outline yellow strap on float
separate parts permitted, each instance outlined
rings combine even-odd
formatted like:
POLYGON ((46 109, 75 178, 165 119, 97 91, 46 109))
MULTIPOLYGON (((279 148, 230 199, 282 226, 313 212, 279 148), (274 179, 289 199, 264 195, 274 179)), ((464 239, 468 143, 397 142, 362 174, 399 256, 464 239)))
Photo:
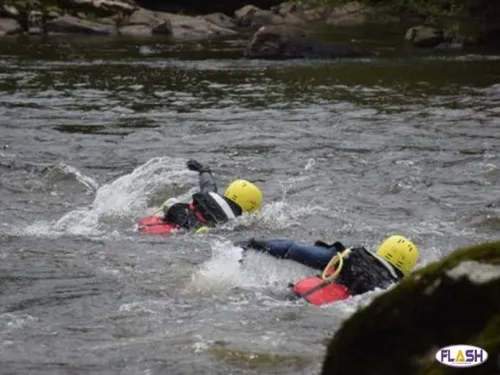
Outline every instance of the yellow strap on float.
POLYGON ((206 226, 201 226, 203 227, 198 228, 194 233, 198 234, 203 233, 207 233, 209 232, 209 228, 206 226))
POLYGON ((350 249, 347 249, 342 252, 338 253, 334 256, 332 258, 329 262, 328 264, 323 271, 321 276, 323 280, 328 281, 338 277, 343 267, 344 257, 348 255, 351 251, 350 249), (328 274, 331 268, 334 268, 334 272, 330 274, 328 274), (336 269, 333 267, 337 267, 336 269))

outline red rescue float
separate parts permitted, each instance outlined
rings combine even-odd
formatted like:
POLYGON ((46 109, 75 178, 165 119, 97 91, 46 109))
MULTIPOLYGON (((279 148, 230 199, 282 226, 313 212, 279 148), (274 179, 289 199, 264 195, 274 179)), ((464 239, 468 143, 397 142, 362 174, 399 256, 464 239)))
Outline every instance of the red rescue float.
POLYGON ((349 291, 345 286, 334 281, 339 275, 342 269, 344 260, 343 258, 350 253, 350 249, 346 249, 346 250, 335 255, 330 261, 322 273, 321 277, 317 276, 307 278, 299 281, 292 286, 293 291, 300 297, 303 298, 310 303, 318 306, 331 303, 349 298, 351 295, 349 291))
POLYGON ((139 220, 137 223, 139 233, 146 234, 166 235, 170 235, 175 233, 179 231, 178 227, 175 224, 167 222, 160 216, 151 216, 139 220))
POLYGON ((329 281, 325 282, 322 278, 315 276, 301 280, 294 284, 292 289, 296 294, 312 304, 318 306, 331 303, 349 298, 351 295, 345 286, 329 281))

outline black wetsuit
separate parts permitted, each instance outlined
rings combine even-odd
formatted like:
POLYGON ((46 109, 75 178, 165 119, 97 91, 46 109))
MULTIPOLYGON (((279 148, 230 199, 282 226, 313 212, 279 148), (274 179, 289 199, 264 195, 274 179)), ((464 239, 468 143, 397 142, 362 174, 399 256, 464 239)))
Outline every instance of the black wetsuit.
POLYGON ((207 226, 211 227, 225 222, 242 214, 242 210, 240 206, 221 195, 217 193, 217 185, 210 171, 202 171, 199 175, 200 192, 193 194, 191 203, 177 203, 169 207, 164 211, 165 215, 165 221, 175 224, 182 228, 190 230, 195 230, 203 226, 207 226))
POLYGON ((390 264, 377 256, 363 247, 352 248, 348 256, 344 257, 343 266, 339 276, 334 282, 345 285, 352 295, 362 294, 377 288, 385 289, 391 285, 398 282, 404 275, 390 264))

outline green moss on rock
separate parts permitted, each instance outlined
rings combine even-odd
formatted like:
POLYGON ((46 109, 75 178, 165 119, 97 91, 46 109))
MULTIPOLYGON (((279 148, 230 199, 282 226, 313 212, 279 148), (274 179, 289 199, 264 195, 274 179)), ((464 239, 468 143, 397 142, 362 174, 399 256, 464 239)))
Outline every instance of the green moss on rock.
POLYGON ((322 375, 368 374, 373 375, 401 375, 461 374, 490 375, 500 372, 497 361, 500 347, 500 241, 458 250, 439 262, 429 265, 406 279, 393 289, 375 299, 369 306, 359 311, 343 324, 330 343, 323 366, 322 375), (485 364, 467 369, 447 367, 436 362, 434 355, 439 348, 450 345, 466 343, 479 346, 488 351, 489 359, 485 364))

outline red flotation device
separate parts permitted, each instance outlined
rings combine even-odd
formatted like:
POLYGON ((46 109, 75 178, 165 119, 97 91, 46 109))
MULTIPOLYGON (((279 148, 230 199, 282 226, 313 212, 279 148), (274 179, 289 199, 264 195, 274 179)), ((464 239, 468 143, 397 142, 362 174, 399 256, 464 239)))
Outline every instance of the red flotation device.
POLYGON ((163 220, 163 217, 159 216, 151 216, 139 220, 137 223, 138 231, 143 234, 169 235, 176 233, 180 229, 174 224, 170 223, 163 220))
POLYGON ((317 276, 307 278, 299 281, 292 286, 293 291, 299 296, 303 298, 310 303, 318 306, 346 299, 351 296, 347 288, 343 284, 335 283, 335 279, 339 276, 344 264, 344 257, 348 256, 351 250, 347 249, 342 252, 335 255, 330 261, 322 273, 321 277, 317 276))
MULTIPOLYGON (((160 208, 151 216, 141 219, 137 223, 138 231, 143 234, 170 235, 179 232, 180 228, 175 224, 164 220, 163 216, 156 215, 163 209, 160 208)), ((205 223, 206 221, 202 214, 195 208, 193 202, 189 202, 187 205, 188 209, 192 212, 201 223, 205 223)), ((194 232, 199 233, 203 233, 207 227, 204 226, 199 228, 194 232)))
POLYGON ((329 281, 324 281, 321 277, 315 276, 298 281, 294 284, 292 290, 299 296, 303 298, 310 303, 318 306, 331 303, 349 298, 351 295, 345 286, 329 281))

